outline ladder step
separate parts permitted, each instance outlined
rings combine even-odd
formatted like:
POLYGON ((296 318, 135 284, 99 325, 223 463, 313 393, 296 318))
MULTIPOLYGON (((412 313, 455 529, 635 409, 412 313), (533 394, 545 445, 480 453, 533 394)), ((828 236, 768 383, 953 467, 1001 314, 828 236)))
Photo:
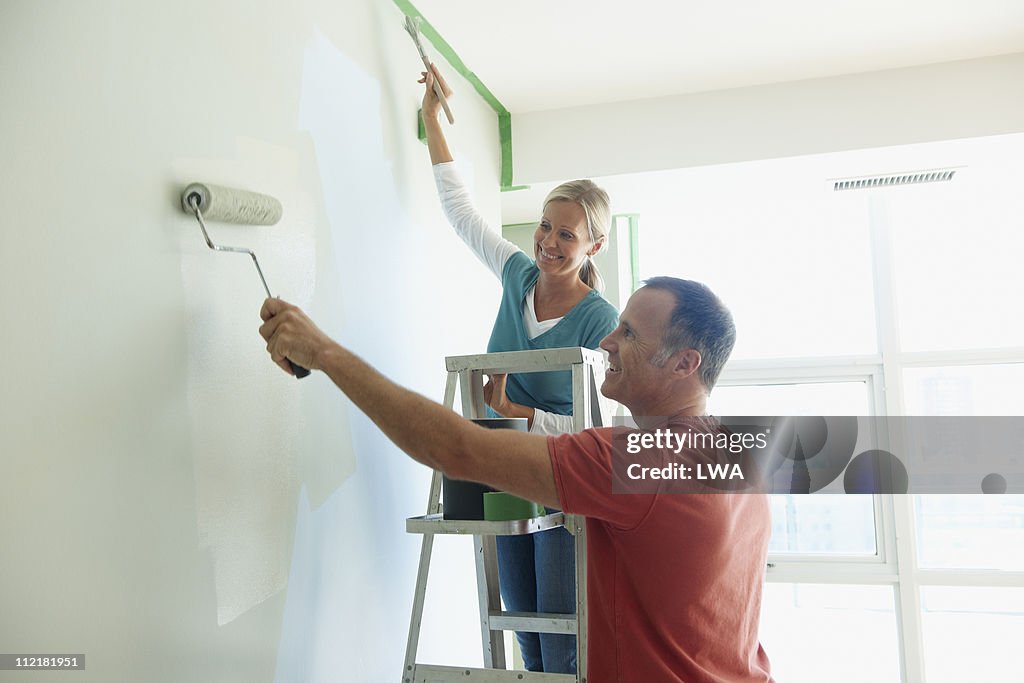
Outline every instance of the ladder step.
POLYGON ((446 520, 439 514, 432 514, 406 519, 406 532, 417 534, 449 534, 472 535, 524 535, 562 526, 566 518, 560 511, 539 517, 520 520, 495 521, 473 520, 446 520))
POLYGON ((439 666, 420 664, 416 664, 414 670, 412 679, 403 676, 403 683, 448 683, 452 682, 473 683, 567 683, 576 681, 576 676, 572 674, 557 674, 510 670, 439 666))
POLYGON ((577 619, 575 614, 496 611, 489 614, 489 626, 491 630, 516 631, 577 635, 577 619))

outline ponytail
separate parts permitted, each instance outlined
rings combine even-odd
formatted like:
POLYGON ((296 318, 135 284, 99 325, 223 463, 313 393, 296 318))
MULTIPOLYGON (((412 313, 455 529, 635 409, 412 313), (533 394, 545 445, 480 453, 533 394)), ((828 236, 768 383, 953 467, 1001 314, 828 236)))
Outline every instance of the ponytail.
POLYGON ((603 293, 605 287, 605 283, 603 278, 600 273, 598 268, 592 257, 588 255, 585 260, 580 269, 579 274, 580 279, 589 287, 603 293))

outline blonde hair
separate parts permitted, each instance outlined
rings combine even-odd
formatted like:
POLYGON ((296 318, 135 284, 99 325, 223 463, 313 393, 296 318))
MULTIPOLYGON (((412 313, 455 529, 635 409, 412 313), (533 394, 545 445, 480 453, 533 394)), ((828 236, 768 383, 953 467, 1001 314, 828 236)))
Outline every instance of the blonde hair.
MULTIPOLYGON (((610 200, 606 192, 589 179, 581 179, 564 183, 553 189, 544 200, 544 209, 551 201, 569 201, 580 205, 585 212, 589 237, 594 244, 600 243, 600 247, 594 255, 603 252, 607 247, 607 237, 611 222, 610 200)), ((578 272, 580 279, 588 286, 599 291, 604 291, 604 281, 589 254, 578 272)))

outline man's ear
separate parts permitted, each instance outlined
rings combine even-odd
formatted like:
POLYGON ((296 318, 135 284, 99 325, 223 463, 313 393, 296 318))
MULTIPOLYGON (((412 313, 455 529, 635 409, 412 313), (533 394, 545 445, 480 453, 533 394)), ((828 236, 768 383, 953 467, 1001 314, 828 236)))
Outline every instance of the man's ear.
POLYGON ((681 378, 690 376, 698 370, 702 360, 699 351, 693 348, 689 348, 676 353, 673 359, 674 365, 674 372, 680 374, 681 378))

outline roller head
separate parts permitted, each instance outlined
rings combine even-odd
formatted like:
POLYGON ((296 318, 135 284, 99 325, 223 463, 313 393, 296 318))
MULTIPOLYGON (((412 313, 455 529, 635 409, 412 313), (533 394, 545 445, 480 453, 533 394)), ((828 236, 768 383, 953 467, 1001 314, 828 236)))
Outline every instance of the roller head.
POLYGON ((274 225, 280 220, 283 211, 280 202, 272 196, 209 184, 193 183, 184 188, 181 199, 183 211, 194 214, 193 204, 197 204, 204 218, 208 220, 249 225, 274 225))

